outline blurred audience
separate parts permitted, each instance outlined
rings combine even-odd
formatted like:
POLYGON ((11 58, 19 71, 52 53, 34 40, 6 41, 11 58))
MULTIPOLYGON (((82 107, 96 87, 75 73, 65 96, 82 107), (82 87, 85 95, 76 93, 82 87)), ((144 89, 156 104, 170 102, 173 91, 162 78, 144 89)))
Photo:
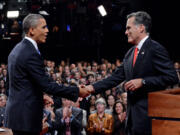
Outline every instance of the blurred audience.
MULTIPOLYGON (((54 96, 52 97, 46 94, 44 96, 44 112, 43 127, 48 127, 49 131, 44 134, 47 135, 64 135, 65 133, 73 135, 84 135, 89 134, 98 135, 102 134, 107 135, 125 135, 124 130, 126 116, 127 104, 127 93, 123 87, 123 83, 118 85, 118 86, 101 93, 95 95, 91 95, 83 99, 78 99, 77 103, 74 103, 66 99, 62 99, 58 97, 54 96)), ((122 62, 117 58, 116 63, 111 63, 107 60, 103 59, 100 64, 94 61, 90 62, 82 61, 74 63, 70 63, 69 60, 65 61, 63 60, 58 64, 53 61, 49 60, 44 60, 45 70, 47 75, 51 76, 52 80, 60 84, 69 85, 85 85, 92 84, 96 82, 105 78, 113 72, 122 62)), ((0 67, 0 126, 3 126, 4 114, 6 103, 8 97, 7 76, 7 65, 1 62, 0 67)), ((180 80, 180 66, 179 62, 175 62, 174 66, 180 80)), ((169 88, 176 88, 180 86, 180 82, 179 84, 173 86, 169 86, 169 88)))

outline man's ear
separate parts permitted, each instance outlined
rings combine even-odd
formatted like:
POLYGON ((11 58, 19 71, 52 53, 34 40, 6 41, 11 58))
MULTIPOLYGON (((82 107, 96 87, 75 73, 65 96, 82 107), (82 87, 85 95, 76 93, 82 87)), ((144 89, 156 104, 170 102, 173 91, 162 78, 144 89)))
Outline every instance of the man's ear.
POLYGON ((29 35, 32 36, 34 35, 34 28, 29 28, 29 35))
POLYGON ((139 29, 140 27, 140 31, 141 33, 145 32, 145 26, 142 24, 141 23, 139 29))

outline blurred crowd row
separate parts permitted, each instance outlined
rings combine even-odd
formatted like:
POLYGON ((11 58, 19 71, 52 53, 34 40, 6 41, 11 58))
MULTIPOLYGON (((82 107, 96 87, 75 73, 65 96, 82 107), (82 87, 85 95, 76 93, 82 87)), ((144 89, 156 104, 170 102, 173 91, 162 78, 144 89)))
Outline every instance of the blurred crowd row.
MULTIPOLYGON (((123 88, 123 82, 116 87, 105 91, 96 95, 91 95, 83 99, 82 98, 78 98, 77 102, 73 102, 66 99, 50 95, 44 94, 44 112, 43 127, 47 126, 49 130, 44 134, 51 135, 62 135, 66 134, 77 135, 84 135, 88 134, 97 135, 101 134, 108 135, 125 135, 125 125, 127 102, 127 92, 123 88)), ((117 59, 115 63, 112 63, 107 60, 103 59, 100 64, 94 61, 90 62, 83 61, 72 63, 63 60, 59 63, 54 63, 56 62, 44 59, 45 71, 53 83, 54 81, 60 84, 76 86, 92 84, 109 76, 117 69, 115 68, 121 65, 121 61, 117 59)), ((6 89, 7 81, 7 64, 1 64, 0 67, 0 126, 3 126, 4 114, 7 98, 8 100, 8 89, 6 89)), ((174 66, 177 72, 179 79, 180 77, 180 64, 175 61, 174 66)), ((175 86, 169 86, 169 88, 179 87, 179 83, 175 86)))

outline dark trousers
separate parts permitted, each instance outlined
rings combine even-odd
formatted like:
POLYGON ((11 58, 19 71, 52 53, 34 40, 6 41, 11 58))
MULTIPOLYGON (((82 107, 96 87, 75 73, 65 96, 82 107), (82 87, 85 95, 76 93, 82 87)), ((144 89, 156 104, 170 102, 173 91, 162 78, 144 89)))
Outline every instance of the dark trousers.
POLYGON ((40 135, 40 133, 36 132, 38 133, 34 132, 28 132, 22 131, 12 130, 13 134, 14 135, 40 135))

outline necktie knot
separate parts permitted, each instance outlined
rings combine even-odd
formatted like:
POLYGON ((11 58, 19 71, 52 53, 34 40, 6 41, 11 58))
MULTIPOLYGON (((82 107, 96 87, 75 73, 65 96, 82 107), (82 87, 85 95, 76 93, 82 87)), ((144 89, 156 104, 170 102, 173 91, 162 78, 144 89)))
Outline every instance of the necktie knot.
POLYGON ((138 52, 138 48, 136 47, 134 50, 134 54, 133 63, 133 67, 134 67, 136 60, 138 52))

